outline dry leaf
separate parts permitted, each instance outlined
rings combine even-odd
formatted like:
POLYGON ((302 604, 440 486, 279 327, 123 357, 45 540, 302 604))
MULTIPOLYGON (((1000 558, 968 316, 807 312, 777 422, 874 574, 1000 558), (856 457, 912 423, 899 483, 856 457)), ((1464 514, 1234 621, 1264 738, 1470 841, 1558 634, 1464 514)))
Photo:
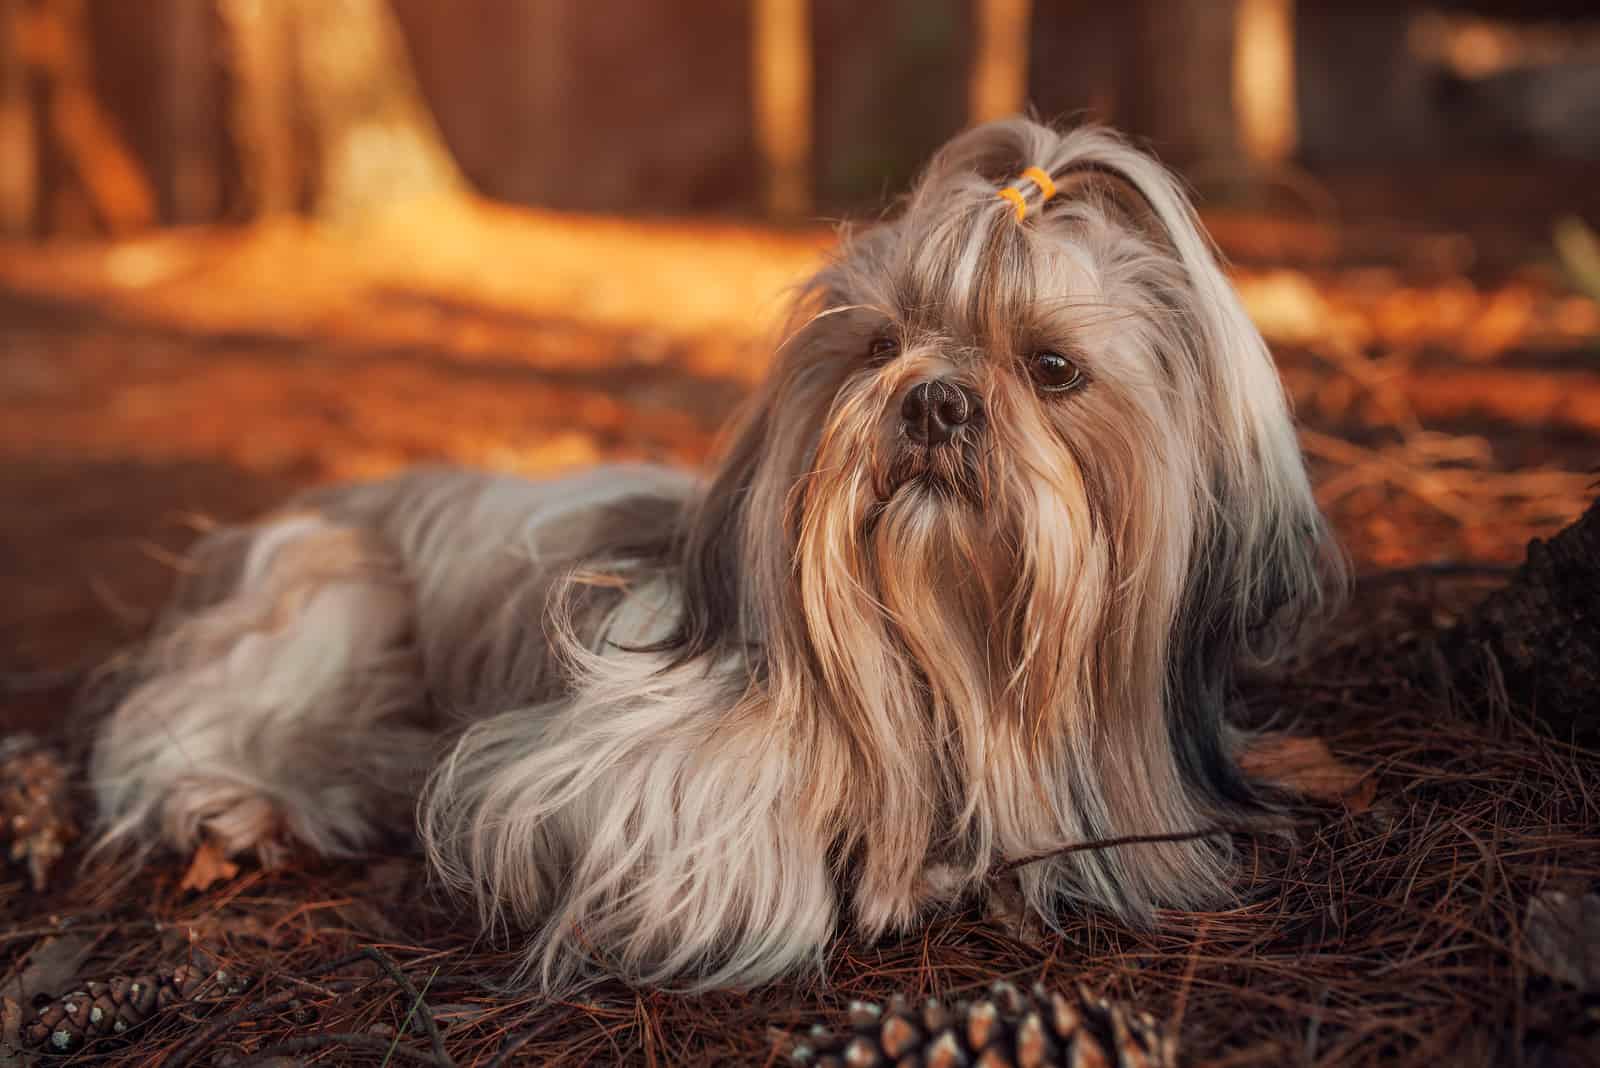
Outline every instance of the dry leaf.
POLYGON ((1320 800, 1341 802, 1354 814, 1370 809, 1376 793, 1376 782, 1365 770, 1336 759, 1321 739, 1284 735, 1265 735, 1256 739, 1240 757, 1240 766, 1248 773, 1275 783, 1295 792, 1320 800))
POLYGON ((47 938, 28 951, 26 961, 0 981, 6 996, 15 998, 20 1004, 28 1004, 33 996, 40 993, 57 994, 74 981, 80 968, 94 947, 95 940, 88 935, 64 934, 47 938))
POLYGON ((219 882, 230 880, 236 876, 239 870, 238 865, 228 860, 219 847, 208 839, 198 847, 179 888, 185 890, 204 891, 219 882))

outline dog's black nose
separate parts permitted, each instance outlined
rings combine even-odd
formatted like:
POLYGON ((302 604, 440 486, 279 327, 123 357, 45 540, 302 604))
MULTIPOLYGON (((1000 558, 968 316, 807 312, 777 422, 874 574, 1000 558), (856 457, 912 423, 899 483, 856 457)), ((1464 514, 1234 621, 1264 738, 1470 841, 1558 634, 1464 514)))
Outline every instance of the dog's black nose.
POLYGON ((965 390, 953 384, 939 380, 921 382, 911 389, 904 399, 902 413, 908 436, 916 443, 931 447, 945 444, 951 440, 957 428, 971 419, 976 402, 965 390))

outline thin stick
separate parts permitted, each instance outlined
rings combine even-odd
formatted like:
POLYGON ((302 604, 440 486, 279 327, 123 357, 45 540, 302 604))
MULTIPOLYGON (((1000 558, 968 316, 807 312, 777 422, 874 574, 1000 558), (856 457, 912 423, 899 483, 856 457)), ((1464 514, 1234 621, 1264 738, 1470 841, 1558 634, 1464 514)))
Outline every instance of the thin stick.
POLYGON ((1294 824, 1245 826, 1222 825, 1206 828, 1158 834, 1132 835, 1074 843, 1046 852, 1009 861, 993 869, 991 877, 1008 874, 1016 869, 1038 862, 1081 852, 1102 850, 1130 845, 1180 842, 1225 835, 1260 833, 1264 831, 1290 829, 1294 824))
MULTIPOLYGON (((389 1051, 383 1063, 386 1068, 403 1034, 409 1029, 412 1019, 425 1004, 422 999, 437 975, 439 969, 437 964, 415 999, 402 1024, 395 1034, 389 1051)), ((435 1038, 434 1053, 441 1057, 445 1056, 442 1046, 437 1039, 437 1031, 433 1031, 435 1038)))
MULTIPOLYGON (((422 994, 391 959, 381 951, 369 945, 359 955, 378 964, 411 1001, 416 1014, 429 1040, 435 1057, 444 1061, 449 1061, 430 1006, 425 1001, 422 994)), ((431 986, 433 976, 428 981, 431 986)))

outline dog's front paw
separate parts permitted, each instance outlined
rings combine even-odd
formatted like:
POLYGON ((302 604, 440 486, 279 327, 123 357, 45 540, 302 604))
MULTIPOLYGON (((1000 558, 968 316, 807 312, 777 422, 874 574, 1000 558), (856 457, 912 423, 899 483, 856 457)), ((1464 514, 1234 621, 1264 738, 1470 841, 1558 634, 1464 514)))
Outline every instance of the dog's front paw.
POLYGON ((917 892, 918 908, 925 911, 954 906, 972 891, 972 883, 969 872, 954 865, 938 863, 930 865, 923 870, 918 881, 917 892))
POLYGON ((1032 945, 1037 945, 1045 939, 1047 931, 1036 910, 1030 906, 1015 875, 1008 874, 989 880, 984 901, 984 917, 987 922, 1017 940, 1032 945))
POLYGON ((180 852, 191 852, 207 847, 223 857, 253 856, 263 868, 280 866, 293 851, 293 837, 281 806, 259 791, 245 785, 224 780, 192 778, 176 783, 162 804, 162 837, 180 852))

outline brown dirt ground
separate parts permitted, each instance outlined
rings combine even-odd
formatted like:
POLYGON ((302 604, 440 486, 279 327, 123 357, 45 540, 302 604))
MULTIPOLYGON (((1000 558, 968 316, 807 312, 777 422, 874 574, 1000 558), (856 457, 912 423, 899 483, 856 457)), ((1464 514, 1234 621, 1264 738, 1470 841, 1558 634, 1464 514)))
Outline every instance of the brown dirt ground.
MULTIPOLYGON (((1156 931, 1130 930, 1089 915, 1037 947, 961 914, 891 946, 839 945, 824 982, 785 984, 752 995, 685 998, 607 986, 583 1003, 544 1005, 482 985, 504 971, 504 948, 481 944, 450 906, 429 896, 408 856, 244 874, 202 894, 179 889, 179 860, 111 893, 63 868, 49 895, 0 880, 0 976, 69 918, 94 942, 84 975, 104 976, 169 962, 191 936, 257 976, 262 997, 300 982, 304 995, 207 1038, 183 1013, 77 1057, 153 1065, 188 1041, 243 1057, 287 1036, 403 1027, 412 1004, 377 979, 351 990, 315 973, 318 964, 360 945, 380 945, 426 993, 457 1063, 485 1062, 509 1035, 533 1036, 518 1056, 596 1063, 767 1063, 797 1026, 837 1015, 849 997, 956 992, 999 976, 1083 982, 1174 1020, 1197 1064, 1550 1063, 1583 1012, 1575 992, 1546 981, 1519 941, 1528 900, 1542 888, 1600 880, 1600 762, 1512 723, 1465 724, 1390 665, 1389 649, 1466 611, 1527 542, 1574 519, 1590 494, 1600 447, 1600 314, 1536 254, 1477 256, 1469 234, 1373 236, 1232 217, 1215 221, 1250 309, 1272 341, 1303 420, 1318 487, 1363 579, 1351 613, 1317 655, 1247 693, 1251 717, 1292 716, 1372 776, 1374 804, 1308 807, 1295 843, 1244 840, 1245 902, 1229 912, 1167 917, 1156 931)), ((697 463, 754 376, 785 285, 825 248, 822 235, 526 215, 449 203, 351 235, 286 225, 255 232, 176 232, 116 245, 0 248, 0 667, 14 679, 96 663, 139 636, 158 608, 195 521, 245 519, 301 486, 440 458, 533 473, 619 456, 697 463)), ((52 733, 64 719, 71 691, 42 683, 0 696, 0 726, 52 733)), ((382 1054, 333 1046, 324 1063, 382 1063, 382 1054)), ((413 1026, 404 1047, 427 1053, 413 1026)))

